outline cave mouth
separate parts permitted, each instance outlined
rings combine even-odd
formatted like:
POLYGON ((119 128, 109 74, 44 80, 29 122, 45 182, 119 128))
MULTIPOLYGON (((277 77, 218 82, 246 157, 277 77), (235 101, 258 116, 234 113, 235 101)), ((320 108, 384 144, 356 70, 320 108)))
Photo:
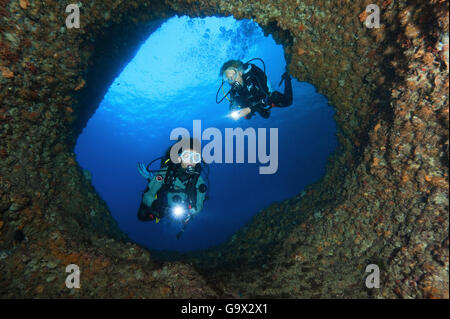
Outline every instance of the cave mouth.
POLYGON ((234 121, 227 116, 228 106, 226 101, 219 105, 215 104, 214 97, 220 82, 217 75, 222 64, 231 58, 246 61, 255 57, 261 57, 266 64, 268 78, 274 89, 283 92, 283 86, 278 87, 279 80, 286 67, 283 48, 275 43, 271 35, 265 36, 261 28, 251 20, 236 20, 232 17, 220 18, 216 17, 192 18, 183 16, 171 18, 165 22, 145 40, 136 54, 109 87, 101 102, 77 140, 75 153, 86 178, 91 180, 98 193, 104 199, 122 231, 133 241, 153 250, 188 251, 205 249, 223 242, 244 225, 259 211, 272 203, 290 198, 298 194, 307 186, 323 176, 327 159, 336 146, 334 111, 324 96, 318 93, 312 85, 293 79, 294 103, 286 109, 274 109, 270 118, 266 120, 256 116, 249 120, 234 121), (192 223, 183 235, 183 240, 175 240, 180 224, 162 220, 159 224, 139 222, 136 215, 146 183, 136 170, 136 162, 147 163, 160 156, 171 142, 169 138, 170 131, 177 127, 185 127, 192 133, 193 120, 201 120, 202 128, 216 127, 223 133, 226 128, 278 128, 278 171, 271 175, 259 175, 256 164, 223 164, 211 163, 210 168, 210 199, 205 202, 204 209, 192 223))

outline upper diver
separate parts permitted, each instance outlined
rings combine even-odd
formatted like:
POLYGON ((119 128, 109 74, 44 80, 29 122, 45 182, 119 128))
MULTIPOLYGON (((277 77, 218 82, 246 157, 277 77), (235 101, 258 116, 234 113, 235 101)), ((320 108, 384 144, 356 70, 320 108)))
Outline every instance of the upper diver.
MULTIPOLYGON (((156 159, 151 162, 146 166, 138 162, 138 170, 141 175, 149 181, 148 185, 144 192, 138 212, 138 219, 142 221, 151 221, 155 220, 157 224, 160 219, 171 213, 174 218, 181 219, 183 225, 181 230, 177 235, 177 240, 184 231, 187 224, 191 219, 203 209, 203 204, 207 197, 207 187, 205 180, 202 176, 202 165, 201 152, 198 148, 199 143, 193 142, 197 140, 185 138, 168 148, 164 156, 156 159), (150 170, 150 165, 158 159, 161 159, 160 170, 150 170), (175 153, 176 160, 172 161, 170 152, 172 148, 177 147, 177 145, 184 145, 175 153)), ((208 179, 209 171, 208 167, 207 172, 206 180, 208 179)))
POLYGON ((293 99, 291 78, 286 71, 282 76, 280 85, 285 82, 284 94, 272 89, 266 75, 264 62, 260 58, 255 58, 245 63, 239 60, 230 60, 222 65, 219 76, 222 77, 222 83, 216 95, 216 104, 221 103, 225 98, 229 99, 231 115, 235 119, 242 117, 249 119, 257 112, 264 118, 269 118, 271 107, 286 107, 291 105, 293 99), (264 71, 250 62, 254 60, 259 60, 263 63, 264 71), (223 86, 225 82, 229 83, 231 88, 227 94, 223 89, 223 86), (217 97, 220 89, 224 91, 224 97, 218 102, 217 97))

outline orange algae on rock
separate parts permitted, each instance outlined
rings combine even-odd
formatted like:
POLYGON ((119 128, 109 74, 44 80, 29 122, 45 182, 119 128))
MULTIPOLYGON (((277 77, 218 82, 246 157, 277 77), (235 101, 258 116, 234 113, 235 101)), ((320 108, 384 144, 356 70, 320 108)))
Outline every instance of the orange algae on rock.
POLYGON ((14 77, 14 73, 9 69, 6 67, 0 67, 0 68, 2 72, 2 76, 7 79, 10 79, 14 77))
POLYGON ((20 7, 23 9, 27 9, 30 4, 28 0, 19 0, 20 7))
POLYGON ((305 52, 306 51, 302 48, 298 48, 297 52, 299 56, 303 55, 305 52))
POLYGON ((86 84, 84 79, 82 79, 80 83, 73 89, 76 91, 77 91, 84 87, 85 85, 86 84))

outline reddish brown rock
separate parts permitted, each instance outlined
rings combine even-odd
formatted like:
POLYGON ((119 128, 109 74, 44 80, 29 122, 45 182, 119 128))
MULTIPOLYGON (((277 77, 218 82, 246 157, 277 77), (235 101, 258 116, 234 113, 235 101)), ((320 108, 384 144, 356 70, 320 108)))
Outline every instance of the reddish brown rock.
POLYGON ((405 1, 383 1, 381 28, 371 30, 364 27, 366 1, 230 1, 226 0, 110 1, 83 2, 82 29, 62 30, 65 8, 62 1, 0 1, 0 151, 0 218, 3 224, 0 230, 0 297, 84 298, 89 297, 156 298, 213 298, 217 297, 336 298, 448 298, 448 82, 448 1, 431 0, 416 3, 414 9, 405 1), (268 207, 225 243, 211 250, 187 255, 152 253, 126 240, 109 213, 106 205, 83 175, 72 154, 77 136, 97 107, 109 84, 131 58, 134 51, 158 25, 159 19, 185 13, 191 16, 233 15, 237 18, 253 18, 284 47, 291 75, 314 84, 336 109, 339 148, 329 161, 326 176, 294 198, 268 207), (65 288, 65 265, 78 263, 86 277, 78 291, 65 288), (369 291, 364 285, 365 268, 371 262, 381 268, 381 289, 369 291))

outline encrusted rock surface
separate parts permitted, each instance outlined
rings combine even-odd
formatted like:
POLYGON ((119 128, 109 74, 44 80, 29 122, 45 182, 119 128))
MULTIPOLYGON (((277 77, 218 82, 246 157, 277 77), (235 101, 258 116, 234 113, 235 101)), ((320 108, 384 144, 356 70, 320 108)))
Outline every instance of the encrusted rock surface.
POLYGON ((380 1, 381 28, 368 30, 364 24, 366 7, 372 0, 196 1, 142 1, 100 0, 81 4, 81 29, 65 29, 65 1, 0 0, 0 297, 127 297, 168 298, 263 297, 294 298, 325 297, 366 298, 448 298, 449 227, 448 208, 448 164, 449 152, 448 1, 380 1), (175 14, 203 17, 210 15, 233 15, 237 18, 252 18, 284 46, 291 74, 300 80, 314 84, 336 109, 340 147, 331 159, 325 177, 294 198, 268 207, 225 243, 211 250, 185 255, 153 253, 129 242, 117 227, 106 206, 76 163, 73 148, 78 134, 96 108, 106 89, 142 41, 165 19, 175 14), (82 289, 66 289, 65 284, 65 266, 72 263, 80 265, 82 289), (365 289, 365 267, 372 262, 381 268, 381 289, 365 289))

